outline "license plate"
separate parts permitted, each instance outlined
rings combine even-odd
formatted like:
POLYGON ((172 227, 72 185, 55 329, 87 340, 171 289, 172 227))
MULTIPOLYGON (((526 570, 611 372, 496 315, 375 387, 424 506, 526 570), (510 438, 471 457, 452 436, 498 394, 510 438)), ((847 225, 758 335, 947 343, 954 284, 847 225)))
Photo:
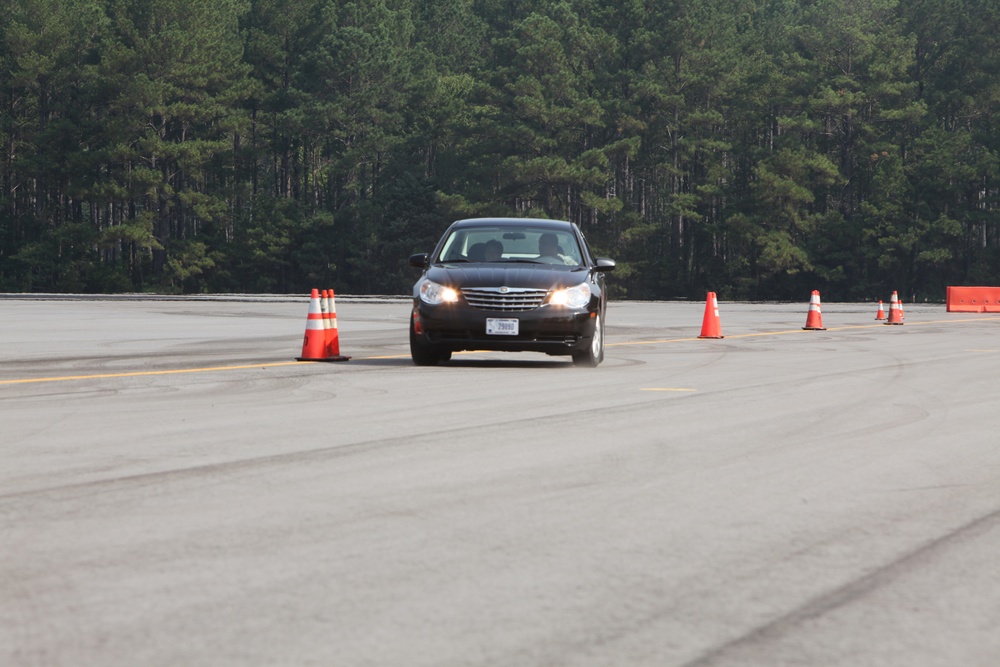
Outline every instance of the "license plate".
POLYGON ((487 335, 518 335, 519 331, 519 320, 515 318, 509 319, 488 318, 486 321, 486 331, 487 335))

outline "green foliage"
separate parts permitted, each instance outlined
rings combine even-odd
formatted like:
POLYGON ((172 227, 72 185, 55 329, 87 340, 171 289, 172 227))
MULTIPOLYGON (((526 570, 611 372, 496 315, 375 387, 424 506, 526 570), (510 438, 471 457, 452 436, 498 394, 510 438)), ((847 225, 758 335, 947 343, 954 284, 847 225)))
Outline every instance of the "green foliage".
POLYGON ((813 288, 828 298, 874 298, 890 290, 940 299, 947 284, 996 282, 1000 268, 1000 78, 1000 4, 995 0, 874 0, 862 3, 839 0, 664 0, 350 0, 0 0, 0 289, 42 291, 303 292, 315 286, 346 292, 406 293, 413 276, 405 258, 430 247, 453 218, 495 214, 555 217, 577 221, 599 253, 619 260, 610 282, 615 295, 628 298, 701 297, 706 289, 726 297, 800 299, 813 288))

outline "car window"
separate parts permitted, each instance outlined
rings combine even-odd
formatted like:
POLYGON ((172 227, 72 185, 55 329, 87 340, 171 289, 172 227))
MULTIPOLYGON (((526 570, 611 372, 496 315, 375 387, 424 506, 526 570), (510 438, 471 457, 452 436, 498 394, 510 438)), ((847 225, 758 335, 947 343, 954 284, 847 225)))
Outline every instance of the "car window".
POLYGON ((557 233, 558 251, 561 255, 567 258, 577 265, 581 264, 582 258, 579 246, 575 236, 569 233, 561 233, 557 233))
POLYGON ((546 263, 553 263, 579 266, 583 256, 575 235, 571 232, 531 227, 501 227, 497 226, 454 230, 443 244, 439 255, 440 261, 455 262, 514 261, 518 260, 533 261, 544 261, 539 250, 543 235, 555 236, 559 261, 546 263))
POLYGON ((554 255, 559 261, 554 263, 570 265, 581 265, 582 255, 576 237, 572 233, 559 231, 555 232, 544 229, 533 229, 526 232, 526 238, 522 240, 518 249, 520 256, 545 260, 545 247, 549 244, 554 243, 554 255), (548 244, 544 238, 548 236, 548 244), (551 240, 554 235, 554 242, 551 240))
POLYGON ((465 259, 468 251, 469 246, 466 241, 466 235, 461 231, 451 233, 443 244, 439 255, 440 261, 455 261, 465 259))

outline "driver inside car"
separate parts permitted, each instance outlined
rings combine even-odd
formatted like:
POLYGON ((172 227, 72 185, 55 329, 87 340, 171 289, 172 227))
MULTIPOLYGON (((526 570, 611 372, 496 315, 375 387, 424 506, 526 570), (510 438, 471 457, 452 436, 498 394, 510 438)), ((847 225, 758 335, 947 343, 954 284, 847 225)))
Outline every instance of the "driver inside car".
POLYGON ((502 257, 503 249, 503 244, 499 241, 495 239, 490 239, 485 245, 484 261, 489 262, 499 261, 502 257))
POLYGON ((547 263, 572 265, 576 263, 573 259, 560 253, 561 248, 559 247, 558 240, 555 234, 551 233, 542 233, 539 238, 539 260, 547 263))

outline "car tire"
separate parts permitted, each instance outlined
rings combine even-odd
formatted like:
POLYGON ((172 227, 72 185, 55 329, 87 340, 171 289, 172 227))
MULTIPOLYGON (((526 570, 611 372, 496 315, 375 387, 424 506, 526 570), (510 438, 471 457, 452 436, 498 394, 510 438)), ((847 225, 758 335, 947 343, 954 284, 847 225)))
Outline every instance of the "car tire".
POLYGON ((420 366, 435 366, 442 362, 450 359, 451 355, 451 351, 440 351, 424 342, 416 333, 411 319, 409 337, 411 357, 415 365, 420 366))
POLYGON ((604 360, 604 321, 601 312, 597 312, 594 333, 590 346, 585 350, 574 353, 572 358, 575 365, 582 367, 596 367, 604 360))

